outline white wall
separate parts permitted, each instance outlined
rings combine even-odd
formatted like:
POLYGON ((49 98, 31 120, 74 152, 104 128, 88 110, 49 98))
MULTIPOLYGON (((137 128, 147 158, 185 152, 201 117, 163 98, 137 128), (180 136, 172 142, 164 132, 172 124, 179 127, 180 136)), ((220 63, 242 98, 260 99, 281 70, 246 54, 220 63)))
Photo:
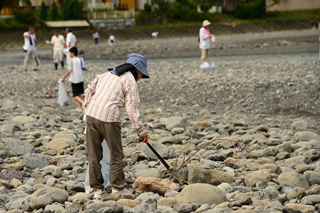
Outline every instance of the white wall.
POLYGON ((309 9, 315 9, 320 8, 320 0, 280 0, 280 4, 274 5, 273 7, 269 8, 268 5, 272 4, 272 0, 268 0, 266 1, 267 7, 267 11, 273 11, 290 10, 309 9))

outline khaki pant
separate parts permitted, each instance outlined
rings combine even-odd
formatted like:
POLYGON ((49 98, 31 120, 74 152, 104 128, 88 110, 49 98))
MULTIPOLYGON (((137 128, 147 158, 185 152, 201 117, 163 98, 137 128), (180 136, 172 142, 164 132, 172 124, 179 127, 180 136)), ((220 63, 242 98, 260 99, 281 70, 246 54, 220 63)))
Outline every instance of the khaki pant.
POLYGON ((100 162, 102 158, 103 151, 102 148, 101 143, 104 138, 107 142, 110 151, 110 170, 109 177, 112 187, 118 190, 123 190, 125 185, 125 176, 123 170, 124 167, 123 162, 124 155, 123 153, 121 135, 121 128, 120 123, 114 122, 109 123, 101 121, 89 116, 86 116, 87 128, 86 136, 87 140, 87 150, 89 161, 89 172, 90 186, 95 189, 104 189, 103 183, 104 181, 101 172, 101 166, 100 162))
POLYGON ((203 64, 205 62, 209 63, 209 49, 201 49, 201 64, 203 64))
POLYGON ((54 63, 58 63, 59 61, 62 62, 63 60, 63 50, 54 50, 53 53, 53 57, 54 63))
POLYGON ((27 70, 28 62, 28 61, 31 56, 31 65, 32 69, 35 69, 36 67, 36 58, 35 60, 36 55, 36 51, 34 50, 35 51, 31 51, 27 50, 29 51, 25 52, 24 65, 24 70, 27 70))

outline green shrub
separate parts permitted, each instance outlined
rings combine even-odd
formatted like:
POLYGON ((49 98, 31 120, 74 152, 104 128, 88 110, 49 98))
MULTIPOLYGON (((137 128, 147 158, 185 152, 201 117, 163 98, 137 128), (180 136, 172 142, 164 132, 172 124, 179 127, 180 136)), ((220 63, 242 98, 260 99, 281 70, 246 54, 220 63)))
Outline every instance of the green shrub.
POLYGON ((264 17, 264 16, 266 12, 266 5, 265 0, 251 0, 246 3, 237 3, 236 7, 235 16, 236 18, 243 19, 249 19, 260 18, 264 17))
POLYGON ((26 24, 32 24, 36 23, 37 20, 32 10, 33 9, 27 8, 23 8, 25 9, 16 8, 18 9, 13 10, 13 14, 14 14, 17 21, 26 24))
POLYGON ((40 19, 42 20, 46 20, 48 15, 47 10, 47 8, 44 1, 43 0, 41 6, 40 19))
POLYGON ((58 10, 56 2, 53 2, 51 8, 51 16, 52 20, 57 20, 58 18, 58 10))
POLYGON ((152 9, 151 5, 147 3, 145 3, 144 6, 144 11, 150 13, 152 9))

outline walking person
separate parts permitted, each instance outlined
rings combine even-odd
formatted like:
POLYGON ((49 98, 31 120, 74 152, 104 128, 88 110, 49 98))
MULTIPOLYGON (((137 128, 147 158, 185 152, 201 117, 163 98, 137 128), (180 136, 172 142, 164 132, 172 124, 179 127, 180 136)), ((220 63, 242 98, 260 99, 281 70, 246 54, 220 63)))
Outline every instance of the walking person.
POLYGON ((67 55, 66 59, 67 65, 69 62, 70 58, 69 51, 72 47, 76 47, 77 45, 77 41, 76 36, 72 33, 72 29, 70 28, 66 28, 66 34, 67 32, 66 41, 66 46, 67 52, 66 57, 67 55))
POLYGON ((34 71, 38 71, 36 63, 36 54, 37 50, 35 46, 36 42, 36 37, 34 27, 30 26, 28 32, 23 33, 24 39, 24 44, 23 48, 25 53, 24 64, 24 71, 27 71, 28 61, 30 57, 31 59, 31 66, 34 71))
POLYGON ((54 30, 54 35, 52 36, 51 41, 49 44, 53 46, 53 58, 55 69, 56 71, 58 68, 58 63, 60 60, 61 66, 63 69, 64 67, 63 50, 66 46, 64 37, 61 35, 57 29, 54 30))
POLYGON ((96 46, 99 42, 99 39, 100 37, 98 32, 96 30, 93 34, 93 38, 95 42, 96 46))
POLYGON ((69 80, 71 83, 72 88, 73 96, 77 101, 78 103, 78 107, 73 110, 76 112, 82 112, 83 98, 82 94, 84 93, 84 85, 83 70, 87 71, 88 70, 86 67, 83 59, 78 57, 78 51, 76 47, 72 47, 69 51, 70 59, 68 63, 68 70, 66 74, 61 78, 61 82, 63 82, 68 75, 71 74, 71 76, 69 80))
POLYGON ((199 33, 199 47, 201 50, 201 64, 203 64, 205 62, 209 63, 209 55, 210 43, 212 36, 210 33, 209 28, 209 27, 211 24, 208 20, 204 20, 203 23, 203 27, 200 28, 199 33))
POLYGON ((125 188, 125 180, 123 160, 124 156, 122 147, 120 117, 120 108, 126 107, 127 114, 131 121, 132 127, 137 133, 139 137, 144 143, 148 143, 148 135, 143 124, 139 119, 139 113, 138 109, 139 97, 137 83, 141 78, 149 78, 147 67, 147 59, 141 55, 132 52, 128 57, 126 63, 110 70, 113 70, 97 76, 88 86, 85 92, 85 101, 84 105, 87 109, 86 114, 87 131, 86 129, 88 159, 89 157, 89 173, 90 187, 94 189, 94 197, 100 199, 104 189, 103 185, 104 181, 101 171, 102 148, 101 143, 104 139, 107 141, 110 152, 110 171, 109 176, 112 187, 112 193, 130 194, 132 191, 125 188), (119 69, 126 72, 120 76, 117 74, 119 69))

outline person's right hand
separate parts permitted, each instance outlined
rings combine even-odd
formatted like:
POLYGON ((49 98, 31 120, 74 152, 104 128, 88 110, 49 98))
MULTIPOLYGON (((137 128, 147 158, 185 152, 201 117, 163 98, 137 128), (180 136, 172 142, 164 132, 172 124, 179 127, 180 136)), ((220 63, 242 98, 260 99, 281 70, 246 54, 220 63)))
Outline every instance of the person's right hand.
POLYGON ((210 38, 213 36, 211 35, 207 36, 210 38))
POLYGON ((143 143, 148 143, 148 135, 149 134, 145 133, 141 135, 139 135, 140 141, 141 139, 143 143))

